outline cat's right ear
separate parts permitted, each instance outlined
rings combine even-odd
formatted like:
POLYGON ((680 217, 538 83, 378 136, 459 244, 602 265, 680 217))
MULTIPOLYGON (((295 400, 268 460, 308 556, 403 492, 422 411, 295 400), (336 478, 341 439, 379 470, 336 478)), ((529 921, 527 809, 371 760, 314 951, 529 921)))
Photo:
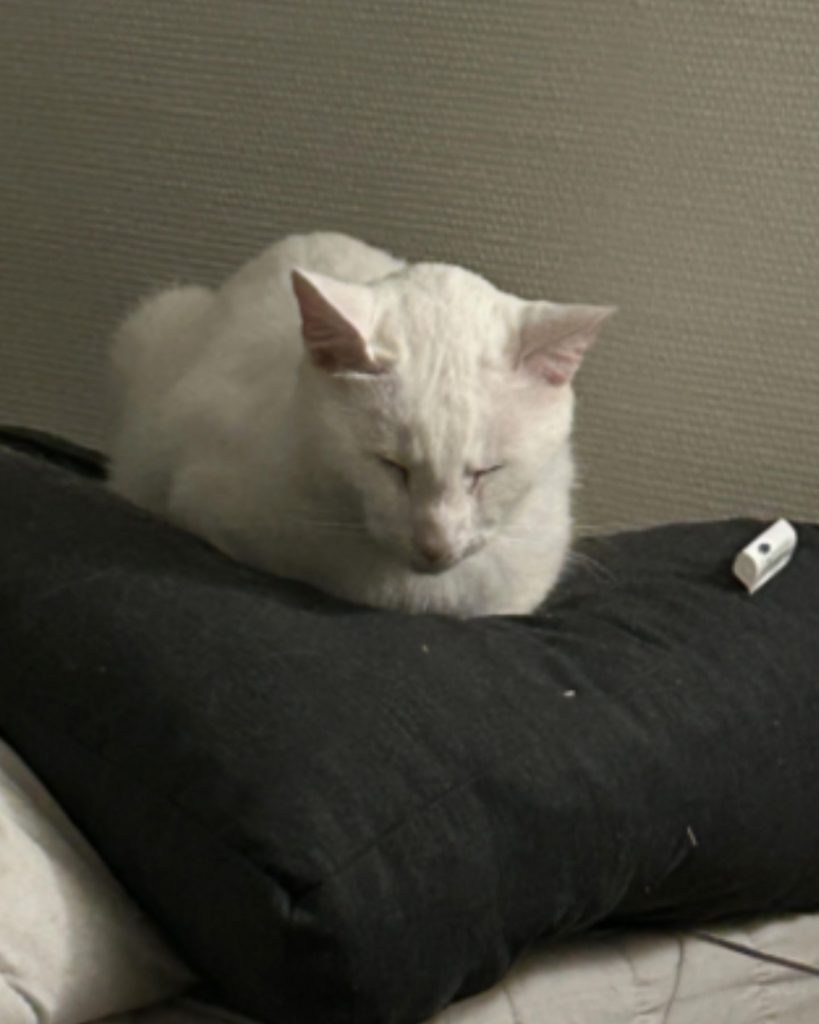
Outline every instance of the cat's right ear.
POLYGON ((533 376, 555 386, 569 384, 577 371, 587 350, 594 344, 602 326, 617 310, 612 306, 564 305, 546 302, 533 302, 526 305, 521 331, 517 365, 533 376))
POLYGON ((302 335, 307 353, 314 364, 329 373, 354 373, 375 374, 383 371, 374 356, 368 340, 372 330, 374 312, 372 295, 366 286, 342 282, 317 272, 295 269, 292 273, 292 287, 300 310, 302 335))

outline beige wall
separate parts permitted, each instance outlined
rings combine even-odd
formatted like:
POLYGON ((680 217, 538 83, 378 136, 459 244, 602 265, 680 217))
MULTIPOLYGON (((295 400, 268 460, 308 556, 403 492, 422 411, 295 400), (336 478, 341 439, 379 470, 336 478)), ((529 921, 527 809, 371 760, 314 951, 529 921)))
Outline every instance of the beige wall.
POLYGON ((103 423, 102 372, 106 335, 122 307, 142 290, 174 278, 214 280, 271 238, 288 231, 328 226, 345 229, 410 256, 460 261, 525 294, 618 304, 623 312, 581 375, 578 447, 585 467, 580 519, 598 526, 743 512, 819 517, 819 5, 813 0, 376 0, 145 0, 0 0, 0 420, 26 422, 97 443, 103 423))

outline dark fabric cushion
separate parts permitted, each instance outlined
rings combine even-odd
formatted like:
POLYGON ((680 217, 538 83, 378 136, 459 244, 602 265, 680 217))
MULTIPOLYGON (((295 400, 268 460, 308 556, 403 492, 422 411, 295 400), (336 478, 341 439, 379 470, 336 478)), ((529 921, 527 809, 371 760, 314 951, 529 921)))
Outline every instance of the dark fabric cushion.
POLYGON ((731 558, 761 527, 750 521, 673 526, 628 534, 588 545, 540 616, 462 622, 361 610, 232 564, 201 543, 115 500, 95 481, 21 452, 0 453, 0 729, 55 793, 128 887, 232 1006, 271 1024, 411 1024, 456 998, 491 985, 535 938, 567 935, 603 922, 689 922, 735 914, 819 907, 819 528, 800 526, 800 548, 790 568, 751 599, 730 576, 731 558))

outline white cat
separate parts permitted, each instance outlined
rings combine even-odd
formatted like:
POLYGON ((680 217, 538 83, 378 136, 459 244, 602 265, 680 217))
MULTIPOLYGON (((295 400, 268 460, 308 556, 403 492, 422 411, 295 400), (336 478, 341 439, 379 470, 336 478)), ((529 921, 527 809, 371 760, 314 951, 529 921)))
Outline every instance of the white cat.
POLYGON ((406 263, 345 235, 318 233, 286 238, 249 263, 217 290, 178 287, 149 298, 120 326, 113 350, 118 420, 112 447, 111 485, 117 493, 203 537, 235 559, 312 584, 355 602, 399 610, 467 616, 529 612, 541 602, 560 574, 570 543, 572 376, 612 308, 525 301, 501 292, 481 277, 457 266, 406 263))

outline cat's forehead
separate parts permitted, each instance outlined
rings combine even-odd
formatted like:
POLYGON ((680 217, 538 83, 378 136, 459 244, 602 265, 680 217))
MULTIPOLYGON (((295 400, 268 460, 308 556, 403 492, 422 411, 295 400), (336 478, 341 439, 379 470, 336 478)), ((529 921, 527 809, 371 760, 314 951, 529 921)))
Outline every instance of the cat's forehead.
POLYGON ((460 472, 465 464, 482 462, 489 452, 503 445, 507 434, 509 403, 504 397, 504 383, 500 375, 487 372, 471 378, 462 376, 455 365, 445 364, 426 379, 404 366, 371 382, 368 421, 372 436, 384 451, 397 453, 415 463, 431 465, 442 472, 460 472))
POLYGON ((501 292, 484 279, 462 268, 438 264, 416 264, 385 281, 379 288, 379 315, 376 328, 376 344, 391 349, 392 369, 377 384, 373 393, 373 430, 379 434, 385 447, 395 447, 417 462, 433 464, 442 471, 485 459, 488 450, 500 443, 508 404, 504 399, 510 380, 509 350, 517 301, 501 292))
POLYGON ((392 340, 412 347, 413 355, 422 359, 426 348, 442 357, 442 349, 452 350, 450 354, 461 361, 487 354, 486 350, 503 347, 519 301, 502 292, 482 277, 463 268, 442 264, 415 264, 381 282, 377 289, 379 326, 392 340))

